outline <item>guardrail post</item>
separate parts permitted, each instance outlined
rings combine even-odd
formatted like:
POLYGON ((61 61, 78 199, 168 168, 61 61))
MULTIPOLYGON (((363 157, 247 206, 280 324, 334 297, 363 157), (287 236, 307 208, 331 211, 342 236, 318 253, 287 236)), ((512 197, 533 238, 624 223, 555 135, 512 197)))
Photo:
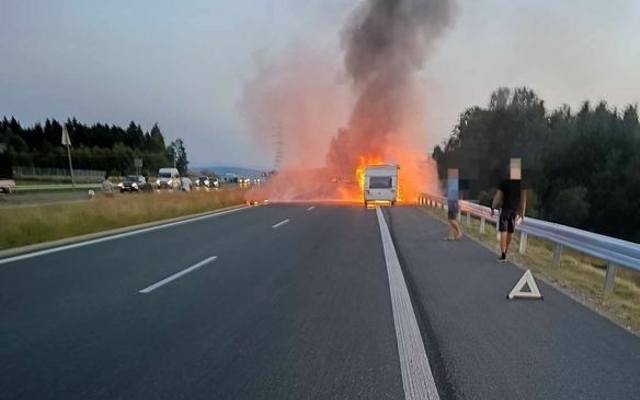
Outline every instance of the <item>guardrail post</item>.
POLYGON ((528 236, 526 232, 522 232, 521 230, 520 236, 519 251, 520 254, 524 254, 526 252, 528 236))
POLYGON ((605 280, 604 289, 605 294, 609 294, 609 293, 613 292, 614 287, 615 283, 615 278, 617 270, 617 266, 611 262, 607 263, 605 280))
POLYGON ((560 264, 561 257, 563 249, 563 246, 559 244, 556 244, 554 248, 553 254, 553 258, 552 265, 557 268, 560 264))
POLYGON ((480 233, 483 234, 485 233, 485 219, 483 216, 480 221, 480 233))
POLYGON ((470 219, 471 215, 471 211, 467 211, 466 218, 466 222, 467 226, 470 226, 471 222, 470 219))

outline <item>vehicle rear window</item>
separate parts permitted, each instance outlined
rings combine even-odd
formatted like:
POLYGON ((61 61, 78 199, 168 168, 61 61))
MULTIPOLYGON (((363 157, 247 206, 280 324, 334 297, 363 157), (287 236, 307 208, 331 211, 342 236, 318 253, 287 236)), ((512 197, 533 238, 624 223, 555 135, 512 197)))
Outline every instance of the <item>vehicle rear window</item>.
POLYGON ((382 189, 391 188, 392 186, 392 177, 370 177, 369 180, 369 188, 372 189, 382 189))

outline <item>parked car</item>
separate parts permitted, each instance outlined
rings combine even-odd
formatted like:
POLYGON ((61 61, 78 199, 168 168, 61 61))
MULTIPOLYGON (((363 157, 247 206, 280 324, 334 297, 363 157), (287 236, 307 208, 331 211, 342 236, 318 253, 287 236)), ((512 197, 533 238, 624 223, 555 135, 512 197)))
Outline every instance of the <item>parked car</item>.
POLYGON ((176 190, 181 187, 180 174, 176 168, 160 168, 158 174, 157 178, 156 183, 159 189, 171 189, 176 190))
POLYGON ((16 185, 14 180, 10 179, 0 179, 0 193, 12 193, 15 191, 16 185))
POLYGON ((146 179, 142 176, 135 175, 131 175, 125 177, 123 181, 118 184, 121 193, 128 191, 133 192, 137 192, 145 189, 147 184, 146 179))
POLYGON ((194 182, 194 186, 200 187, 215 188, 219 187, 219 180, 215 177, 201 176, 197 178, 196 178, 194 182))

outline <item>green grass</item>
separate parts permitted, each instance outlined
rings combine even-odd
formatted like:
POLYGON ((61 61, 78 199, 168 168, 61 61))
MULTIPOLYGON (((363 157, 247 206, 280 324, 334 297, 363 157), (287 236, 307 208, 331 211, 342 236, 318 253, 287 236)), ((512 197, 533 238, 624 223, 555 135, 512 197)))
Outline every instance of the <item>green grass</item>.
POLYGON ((228 206, 244 203, 243 191, 231 189, 210 192, 172 193, 144 193, 110 197, 99 196, 89 201, 79 203, 55 204, 16 208, 0 208, 0 218, 2 229, 0 236, 0 250, 102 231, 106 230, 209 211, 228 206))
MULTIPOLYGON (((640 334, 640 273, 626 269, 618 268, 614 290, 609 294, 604 293, 605 262, 570 249, 563 249, 560 265, 556 267, 552 266, 553 250, 553 244, 545 240, 533 237, 528 237, 526 254, 518 254, 520 234, 515 233, 510 248, 510 258, 517 264, 529 268, 536 274, 543 277, 546 281, 570 293, 577 299, 585 304, 602 312, 621 325, 635 332, 640 334)), ((487 222, 484 235, 479 232, 480 223, 479 219, 471 218, 471 225, 466 225, 466 215, 462 216, 461 223, 464 233, 498 252, 498 243, 494 224, 487 222)), ((446 215, 444 210, 424 207, 427 213, 441 220, 446 223, 446 215)))

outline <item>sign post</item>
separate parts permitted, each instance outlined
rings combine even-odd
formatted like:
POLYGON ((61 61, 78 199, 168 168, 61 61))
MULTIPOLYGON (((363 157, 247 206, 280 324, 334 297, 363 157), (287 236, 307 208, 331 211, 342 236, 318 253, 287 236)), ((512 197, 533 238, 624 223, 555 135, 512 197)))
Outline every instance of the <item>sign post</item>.
POLYGON ((73 171, 71 153, 70 154, 71 143, 68 131, 65 124, 62 124, 62 137, 61 139, 62 145, 66 147, 67 149, 68 158, 70 171, 71 180, 72 184, 72 188, 75 189, 75 184, 73 171))
POLYGON ((143 160, 140 158, 135 158, 134 161, 134 165, 136 169, 136 175, 139 176, 140 176, 140 169, 142 168, 143 164, 143 160))

